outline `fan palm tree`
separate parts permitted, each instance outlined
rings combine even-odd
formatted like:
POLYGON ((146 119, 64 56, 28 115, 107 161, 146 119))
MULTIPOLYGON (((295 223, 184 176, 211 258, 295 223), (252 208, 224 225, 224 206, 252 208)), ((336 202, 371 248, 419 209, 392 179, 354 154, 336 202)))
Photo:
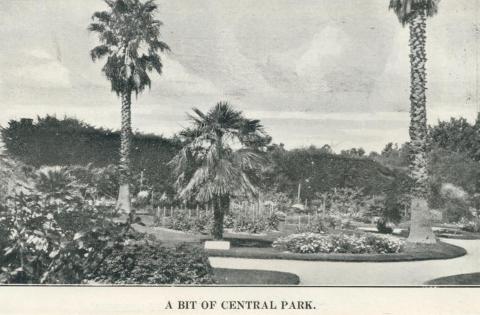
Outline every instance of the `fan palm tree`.
POLYGON ((87 29, 98 34, 100 44, 91 50, 91 57, 93 61, 106 57, 106 62, 102 70, 111 84, 111 90, 121 97, 121 142, 119 167, 120 177, 120 185, 117 206, 120 211, 127 213, 131 212, 130 191, 130 157, 131 135, 131 97, 134 92, 137 96, 152 84, 149 73, 155 71, 160 75, 162 71, 162 63, 159 53, 170 49, 164 42, 159 40, 161 22, 153 17, 157 7, 153 0, 142 1, 138 0, 104 0, 108 7, 107 11, 95 12, 92 17, 93 21, 87 29))
POLYGON ((243 197, 252 198, 258 195, 258 189, 255 181, 257 172, 265 163, 262 153, 271 139, 265 132, 259 121, 245 118, 240 111, 236 111, 228 103, 220 102, 205 114, 197 108, 193 109, 194 115, 189 116, 194 125, 181 132, 180 136, 184 142, 184 147, 169 163, 174 166, 174 173, 177 177, 176 185, 180 198, 204 203, 212 202, 214 210, 214 223, 212 234, 215 239, 223 239, 223 221, 225 212, 229 209, 231 197, 243 197))
POLYGON ((389 8, 395 12, 402 26, 409 25, 410 33, 411 90, 410 95, 411 104, 410 113, 411 118, 410 129, 411 165, 410 163, 411 176, 414 182, 412 194, 410 235, 409 233, 408 241, 414 243, 435 243, 436 240, 431 228, 427 201, 428 189, 427 158, 427 129, 426 106, 426 44, 426 19, 436 14, 440 0, 390 0, 389 8))

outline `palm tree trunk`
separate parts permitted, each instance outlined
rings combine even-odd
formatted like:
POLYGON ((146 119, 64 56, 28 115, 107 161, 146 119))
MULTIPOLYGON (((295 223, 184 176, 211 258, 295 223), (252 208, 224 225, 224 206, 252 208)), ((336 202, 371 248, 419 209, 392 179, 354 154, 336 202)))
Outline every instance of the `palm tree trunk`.
POLYGON ((214 200, 214 223, 212 233, 212 235, 215 240, 219 240, 223 239, 223 231, 224 219, 225 213, 227 213, 229 209, 230 205, 230 197, 227 195, 223 196, 217 196, 214 200))
POLYGON ((121 213, 131 213, 130 186, 130 158, 131 136, 131 92, 128 91, 122 94, 121 121, 120 151, 119 174, 119 193, 117 201, 117 207, 121 213))
POLYGON ((223 230, 224 212, 221 205, 220 198, 221 197, 215 197, 214 200, 213 204, 214 208, 214 221, 213 226, 212 235, 215 240, 219 240, 223 239, 223 230))
POLYGON ((431 223, 429 209, 427 200, 428 192, 427 156, 427 133, 426 110, 426 46, 426 15, 424 10, 420 10, 410 21, 410 46, 411 52, 410 56, 411 68, 411 107, 410 111, 411 121, 410 125, 411 151, 411 162, 410 166, 411 176, 414 182, 413 186, 411 208, 411 218, 410 233, 408 238, 408 242, 413 243, 435 243, 436 240, 431 228, 431 223))

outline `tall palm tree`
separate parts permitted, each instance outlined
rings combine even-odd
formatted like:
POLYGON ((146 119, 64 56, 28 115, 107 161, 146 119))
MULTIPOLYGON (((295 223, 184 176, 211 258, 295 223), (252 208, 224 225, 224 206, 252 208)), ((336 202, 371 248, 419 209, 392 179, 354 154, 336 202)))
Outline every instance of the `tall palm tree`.
POLYGON ((107 11, 95 12, 92 17, 93 22, 87 29, 98 34, 100 44, 91 50, 91 57, 93 61, 106 57, 106 62, 102 70, 111 84, 111 90, 121 97, 121 142, 119 167, 120 177, 120 185, 117 206, 122 212, 127 213, 131 212, 130 191, 130 159, 131 133, 131 98, 133 91, 138 96, 146 87, 151 85, 150 72, 155 71, 160 75, 162 71, 162 64, 159 53, 170 49, 164 42, 159 40, 161 22, 154 17, 157 7, 153 0, 142 1, 138 0, 104 0, 108 7, 107 11))
POLYGON ((259 121, 245 118, 240 111, 236 111, 228 103, 220 102, 205 114, 198 109, 193 109, 194 115, 190 116, 193 126, 181 132, 180 136, 184 142, 184 147, 169 163, 174 166, 174 172, 177 177, 176 185, 178 189, 180 197, 185 200, 195 200, 203 203, 212 202, 214 210, 214 223, 212 234, 215 239, 223 239, 223 221, 225 212, 229 209, 231 197, 248 197, 253 198, 259 194, 255 180, 259 170, 264 164, 263 151, 271 139, 265 132, 259 121))
POLYGON ((410 164, 411 176, 414 183, 411 210, 411 223, 408 241, 414 243, 435 243, 436 239, 432 231, 429 216, 429 210, 427 201, 428 189, 427 158, 427 129, 426 106, 426 44, 426 19, 436 14, 440 0, 390 0, 389 8, 395 12, 402 26, 409 25, 410 33, 411 92, 410 95, 411 104, 410 113, 411 118, 410 127, 411 166, 410 164))

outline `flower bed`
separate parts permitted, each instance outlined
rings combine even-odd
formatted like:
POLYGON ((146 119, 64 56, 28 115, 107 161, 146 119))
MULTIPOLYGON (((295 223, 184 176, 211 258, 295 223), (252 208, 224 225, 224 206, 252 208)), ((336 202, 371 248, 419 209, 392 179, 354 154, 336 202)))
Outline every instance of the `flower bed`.
MULTIPOLYGON (((233 212, 225 216, 224 223, 224 228, 231 229, 235 232, 245 232, 253 234, 260 234, 266 232, 278 230, 279 219, 275 214, 260 216, 254 218, 237 212, 233 212)), ((187 211, 176 211, 173 216, 169 217, 165 225, 167 228, 187 232, 209 234, 213 225, 213 216, 211 212, 207 214, 203 213, 197 216, 189 216, 187 211)))
POLYGON ((272 245, 274 248, 295 253, 339 253, 362 254, 383 254, 398 253, 402 251, 405 243, 399 239, 390 237, 367 234, 329 234, 303 233, 301 234, 294 234, 277 239, 272 245))

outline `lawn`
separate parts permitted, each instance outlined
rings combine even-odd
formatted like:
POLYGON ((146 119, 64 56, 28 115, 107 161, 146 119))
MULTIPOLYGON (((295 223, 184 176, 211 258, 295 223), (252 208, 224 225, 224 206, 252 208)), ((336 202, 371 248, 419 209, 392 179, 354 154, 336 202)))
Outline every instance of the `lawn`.
MULTIPOLYGON (((225 232, 225 239, 231 243, 231 249, 226 251, 220 250, 207 250, 208 256, 223 257, 230 257, 260 259, 276 259, 297 260, 320 261, 375 262, 390 262, 424 260, 451 259, 465 255, 466 251, 460 247, 442 242, 432 245, 424 245, 408 246, 404 252, 393 254, 342 254, 338 253, 322 254, 305 254, 286 252, 282 252, 271 247, 272 242, 277 238, 283 234, 279 232, 274 232, 263 235, 256 235, 240 233, 235 233, 225 232)), ((154 235, 165 246, 174 246, 182 242, 192 243, 200 245, 205 240, 212 239, 207 235, 195 234, 172 230, 164 228, 151 226, 151 216, 145 216, 141 219, 147 226, 134 225, 136 229, 142 232, 154 235)))
POLYGON ((445 277, 435 279, 427 282, 426 285, 480 285, 480 273, 472 273, 468 274, 462 274, 445 277))
POLYGON ((275 271, 253 270, 230 269, 216 268, 214 270, 214 278, 218 284, 229 285, 299 285, 299 278, 296 274, 275 271))

